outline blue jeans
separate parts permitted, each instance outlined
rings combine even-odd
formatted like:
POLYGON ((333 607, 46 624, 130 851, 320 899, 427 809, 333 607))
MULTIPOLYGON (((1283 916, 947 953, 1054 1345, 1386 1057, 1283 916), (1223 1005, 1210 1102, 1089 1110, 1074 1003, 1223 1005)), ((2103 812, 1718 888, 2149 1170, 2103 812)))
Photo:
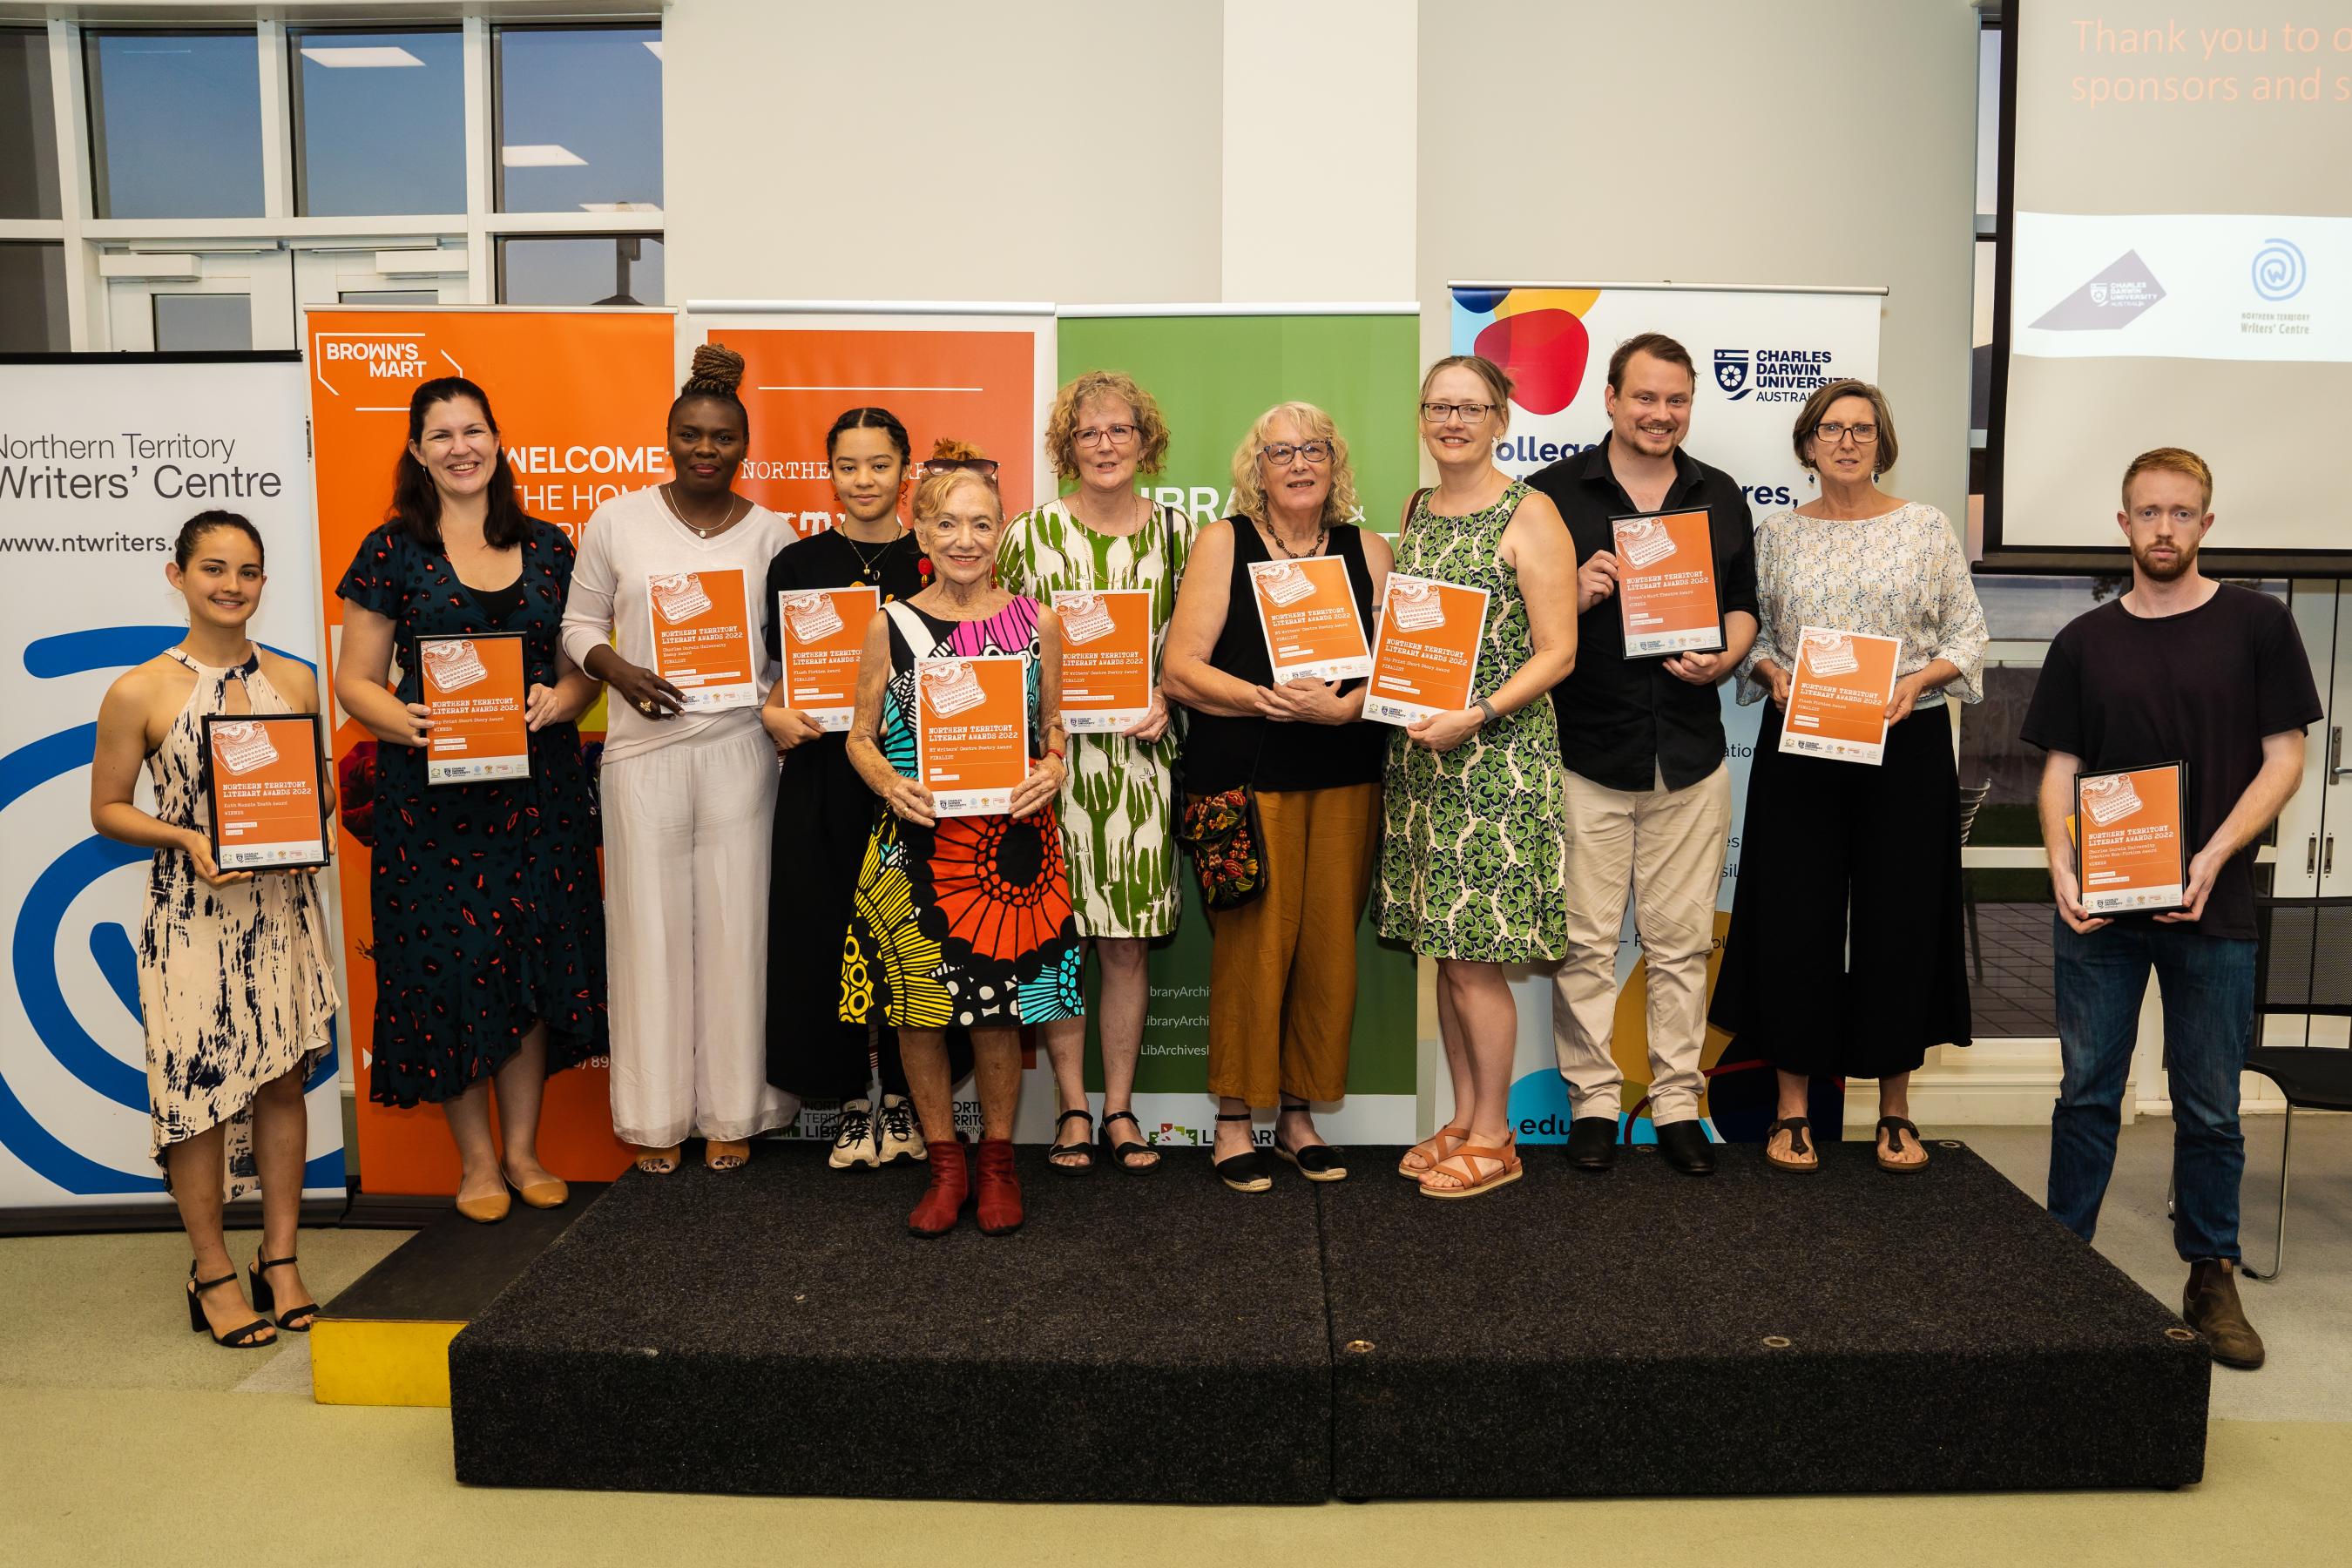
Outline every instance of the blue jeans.
POLYGON ((2192 926, 2124 921, 2084 936, 2053 913, 2054 991, 2063 1058, 2063 1085, 2053 1110, 2048 1205, 2050 1212, 2087 1241, 2092 1237, 2115 1159, 2121 1105, 2149 972, 2157 975, 2162 1008, 2165 1057, 2174 1118, 2175 1241, 2182 1259, 2240 1258, 2238 1234, 2243 1146, 2238 1114, 2241 1081, 2252 1034, 2257 942, 2204 936, 2192 926))

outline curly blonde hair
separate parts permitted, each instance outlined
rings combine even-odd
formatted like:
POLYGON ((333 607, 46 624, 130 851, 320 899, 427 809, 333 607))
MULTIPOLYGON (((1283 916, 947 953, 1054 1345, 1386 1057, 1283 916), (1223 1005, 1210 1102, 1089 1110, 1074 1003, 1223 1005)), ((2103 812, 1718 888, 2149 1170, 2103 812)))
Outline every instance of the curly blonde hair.
POLYGON ((1286 418, 1297 425, 1304 439, 1323 439, 1332 444, 1331 486, 1324 504, 1322 521, 1326 527, 1356 522, 1361 514, 1347 444, 1330 416, 1318 405, 1297 400, 1278 404, 1259 416, 1234 454, 1232 468, 1234 511, 1237 515, 1271 526, 1266 494, 1260 473, 1259 448, 1266 444, 1273 425, 1286 418))
POLYGON ((1123 401, 1132 411, 1139 433, 1139 471, 1149 476, 1161 473, 1170 444, 1170 432, 1155 399, 1127 374, 1116 371, 1088 371, 1068 382, 1057 391, 1048 418, 1043 445, 1058 479, 1073 479, 1079 471, 1075 437, 1081 411, 1087 403, 1123 401))

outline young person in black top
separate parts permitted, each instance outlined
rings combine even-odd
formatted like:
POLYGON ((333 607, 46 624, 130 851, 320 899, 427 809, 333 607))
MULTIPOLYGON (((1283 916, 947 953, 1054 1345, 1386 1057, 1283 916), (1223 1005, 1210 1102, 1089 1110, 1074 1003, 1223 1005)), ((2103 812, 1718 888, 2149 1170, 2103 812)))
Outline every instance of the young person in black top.
POLYGON ((2234 1290, 2243 1147, 2238 1118, 2239 1082, 2251 1038, 2257 949, 2252 877, 2253 847, 2294 793, 2304 770, 2306 725, 2324 716, 2306 658, 2288 610, 2272 597, 2206 578, 2197 567, 2198 549, 2212 524, 2210 469, 2193 452, 2160 447, 2136 458, 2125 475, 2120 523, 2134 557, 2131 592, 2072 621, 2052 643, 2021 734, 2048 753, 2039 802, 2056 910, 2053 957, 2064 1078, 2053 1112, 2048 1208, 2089 1240, 2114 1164, 2120 1105, 2150 969, 2163 996, 2165 1056, 2175 1123, 2175 1247, 2191 1267, 2182 1312, 2226 1366, 2259 1367, 2265 1352, 2234 1290), (2186 763, 2189 858, 2182 910, 2151 916, 2093 917, 2084 904, 2071 833, 2078 773, 2177 762, 2186 763))
MULTIPOLYGON (((842 1101, 829 1163, 835 1170, 925 1159, 926 1146, 914 1112, 894 1026, 839 1017, 842 943, 877 804, 848 760, 845 732, 825 731, 792 705, 782 680, 770 692, 761 716, 782 757, 772 845, 766 1073, 771 1085, 805 1098, 842 1101), (869 1091, 877 1068, 882 1089, 878 1115, 869 1091)), ((901 421, 887 408, 861 406, 840 414, 827 435, 829 473, 841 510, 835 526, 803 538, 777 552, 766 575, 766 605, 772 610, 782 593, 865 585, 877 587, 883 604, 912 597, 928 584, 929 563, 898 514, 912 479, 910 440, 901 421)), ((968 1076, 972 1063, 967 1030, 949 1032, 951 1079, 968 1076)), ((771 658, 776 657, 780 617, 767 616, 771 658)))
POLYGON ((1633 897, 1647 973, 1650 1110, 1662 1153, 1680 1171, 1705 1175, 1715 1163, 1698 1116, 1708 961, 1730 817, 1731 795, 1717 684, 1741 662, 1758 630, 1750 508, 1734 479, 1683 451, 1696 381, 1690 353, 1670 336, 1647 332, 1623 342, 1611 357, 1604 399, 1612 430, 1598 446, 1544 468, 1528 481, 1554 502, 1571 533, 1579 566, 1577 664, 1553 693, 1568 787, 1568 956, 1556 973, 1553 1014, 1556 1053, 1572 1100, 1568 1157, 1578 1169, 1603 1171, 1614 1163, 1623 1079, 1612 1055, 1619 943, 1628 890, 1633 897), (1625 658, 1612 519, 1631 513, 1703 508, 1708 512, 1724 648, 1663 658, 1625 658))

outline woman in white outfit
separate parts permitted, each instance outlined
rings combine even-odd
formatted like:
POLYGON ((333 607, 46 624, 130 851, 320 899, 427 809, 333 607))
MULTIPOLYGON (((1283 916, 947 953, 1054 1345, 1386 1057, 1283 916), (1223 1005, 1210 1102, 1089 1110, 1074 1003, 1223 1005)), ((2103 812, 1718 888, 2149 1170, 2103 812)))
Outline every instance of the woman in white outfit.
POLYGON ((764 652, 764 576, 772 556, 795 535, 786 521, 732 490, 748 444, 748 416, 737 395, 743 360, 717 343, 699 348, 667 425, 673 480, 623 495, 600 507, 585 526, 563 622, 562 647, 574 663, 610 687, 608 732, 601 767, 611 1028, 611 1104, 615 1134, 639 1147, 638 1168, 658 1175, 677 1170, 682 1139, 702 1136, 709 1167, 731 1170, 748 1160, 750 1138, 788 1122, 797 1104, 766 1083, 764 1023, 771 828, 778 771, 758 704, 777 673, 764 652), (741 706, 707 708, 655 671, 653 580, 693 575, 705 589, 731 587, 737 573, 751 618, 752 694, 741 706))

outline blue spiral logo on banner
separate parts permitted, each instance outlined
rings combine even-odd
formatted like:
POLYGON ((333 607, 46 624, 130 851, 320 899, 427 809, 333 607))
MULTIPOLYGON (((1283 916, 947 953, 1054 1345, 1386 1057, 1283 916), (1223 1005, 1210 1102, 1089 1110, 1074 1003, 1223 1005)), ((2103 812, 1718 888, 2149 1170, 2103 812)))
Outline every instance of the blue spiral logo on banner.
POLYGON ((2292 241, 2273 237, 2265 240, 2252 260, 2252 279, 2254 289, 2263 300, 2275 302, 2292 299, 2301 291, 2306 282, 2306 264, 2303 253, 2292 241))
MULTIPOLYGON (((17 913, 8 949, 19 998, 37 1042, 71 1077, 107 1101, 143 1113, 149 1109, 145 1075, 103 1047, 100 1037, 122 1029, 121 1013, 89 1020, 79 1016, 67 996, 57 958, 70 908, 86 889, 118 868, 147 860, 151 852, 94 835, 56 845, 54 857, 34 879, 17 913)), ((163 1191, 160 1173, 121 1172, 68 1145, 37 1120, 0 1073, 0 1143, 37 1174, 67 1192, 81 1195, 152 1194, 163 1191)), ((184 629, 172 625, 100 627, 40 639, 25 647, 24 667, 37 680, 134 667, 180 641, 184 629)), ((0 826, 11 806, 53 779, 90 766, 97 726, 87 722, 53 732, 0 756, 0 826)), ((134 938, 121 921, 93 922, 82 939, 115 1004, 139 1026, 138 961, 134 938)), ((305 1187, 341 1185, 343 1158, 338 1150, 310 1162, 305 1187)), ((331 1048, 304 1085, 307 1092, 334 1079, 337 1052, 331 1048)), ((24 843, 34 831, 21 823, 6 829, 24 843)))

